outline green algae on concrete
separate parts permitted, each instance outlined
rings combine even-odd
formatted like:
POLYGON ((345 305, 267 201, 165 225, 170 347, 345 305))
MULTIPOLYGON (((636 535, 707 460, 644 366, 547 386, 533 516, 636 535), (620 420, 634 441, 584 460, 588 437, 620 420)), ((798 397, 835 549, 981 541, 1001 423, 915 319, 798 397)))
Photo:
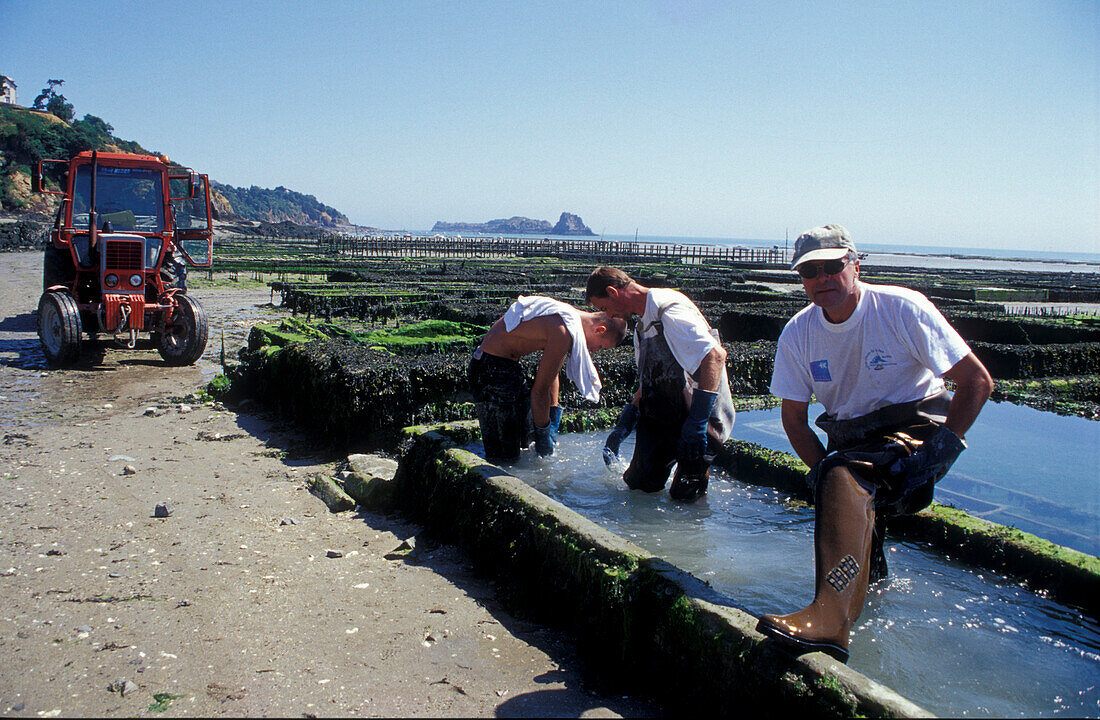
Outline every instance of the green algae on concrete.
POLYGON ((1094 617, 1100 617, 1100 558, 1062 546, 1018 529, 977 518, 957 508, 934 503, 914 516, 901 516, 890 521, 889 531, 907 538, 925 541, 954 558, 1023 580, 1033 589, 1048 592, 1054 599, 1080 607, 1094 617))
POLYGON ((737 479, 750 484, 772 487, 808 502, 813 499, 805 480, 809 468, 800 460, 789 453, 770 449, 754 443, 729 439, 723 446, 714 463, 726 470, 737 479))
POLYGON ((991 400, 996 402, 1006 401, 1064 415, 1079 416, 1091 419, 1100 419, 1100 375, 1093 374, 1080 376, 1036 378, 1019 380, 997 380, 991 400))
POLYGON ((760 713, 768 716, 796 712, 827 716, 919 716, 927 714, 915 704, 818 652, 794 659, 755 630, 756 619, 689 574, 595 524, 476 455, 457 448, 452 432, 464 443, 476 429, 476 422, 443 426, 406 428, 395 483, 395 502, 445 540, 463 546, 478 569, 503 579, 512 603, 539 618, 572 629, 584 657, 604 681, 634 693, 657 695, 676 712, 760 713))
POLYGON ((332 478, 317 474, 311 477, 308 485, 310 492, 323 501, 332 513, 343 512, 353 509, 356 503, 332 478))
POLYGON ((343 476, 343 489, 359 506, 374 510, 386 511, 392 508, 394 487, 393 479, 397 465, 396 461, 376 455, 354 454, 347 457, 348 467, 343 476))

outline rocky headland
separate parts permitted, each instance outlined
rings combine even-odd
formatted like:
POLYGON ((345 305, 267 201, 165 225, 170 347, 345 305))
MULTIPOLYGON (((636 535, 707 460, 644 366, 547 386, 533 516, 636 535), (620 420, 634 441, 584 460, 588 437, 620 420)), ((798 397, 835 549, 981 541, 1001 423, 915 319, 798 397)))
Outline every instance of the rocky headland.
POLYGON ((566 235, 587 236, 595 235, 578 215, 563 212, 555 225, 548 221, 516 216, 506 219, 497 219, 482 223, 469 223, 436 221, 430 232, 446 232, 496 234, 566 235))

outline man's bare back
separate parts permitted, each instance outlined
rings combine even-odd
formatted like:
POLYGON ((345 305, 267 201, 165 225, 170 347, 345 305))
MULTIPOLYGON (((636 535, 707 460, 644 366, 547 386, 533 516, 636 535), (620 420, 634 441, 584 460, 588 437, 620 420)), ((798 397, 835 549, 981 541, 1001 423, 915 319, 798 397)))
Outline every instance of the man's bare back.
POLYGON ((507 422, 501 422, 502 413, 515 413, 515 402, 498 400, 501 395, 513 399, 517 388, 525 386, 524 372, 517 362, 523 357, 541 351, 541 356, 529 394, 530 419, 540 455, 552 454, 561 413, 559 402, 560 374, 571 352, 579 354, 580 369, 575 370, 589 389, 598 398, 599 379, 587 352, 612 347, 621 341, 626 331, 626 323, 599 313, 585 312, 550 298, 532 297, 518 300, 505 316, 517 319, 528 312, 528 319, 516 323, 509 332, 504 316, 497 320, 483 339, 473 357, 470 368, 471 387, 478 404, 479 422, 485 442, 492 441, 493 449, 504 457, 513 457, 518 454, 512 429, 499 430, 501 436, 508 435, 507 449, 503 440, 499 444, 494 430, 523 421, 510 416, 507 422), (496 387, 497 400, 477 400, 479 396, 489 397, 488 388, 496 387), (580 329, 574 321, 574 314, 580 322, 580 329), (584 343, 575 348, 574 342, 584 343))
POLYGON ((566 340, 565 352, 571 347, 571 340, 563 320, 557 315, 546 315, 522 322, 510 332, 506 330, 503 318, 497 320, 483 339, 480 345, 481 351, 500 357, 516 360, 533 353, 541 351, 545 352, 551 337, 559 343, 563 335, 566 340))

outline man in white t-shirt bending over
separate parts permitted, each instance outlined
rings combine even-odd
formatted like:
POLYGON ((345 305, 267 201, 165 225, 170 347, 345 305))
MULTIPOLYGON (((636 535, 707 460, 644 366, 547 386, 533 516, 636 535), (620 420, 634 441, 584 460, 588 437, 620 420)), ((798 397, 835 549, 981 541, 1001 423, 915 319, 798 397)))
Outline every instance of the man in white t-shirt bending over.
POLYGON ((779 340, 770 392, 782 399, 782 425, 796 453, 812 469, 806 478, 814 492, 816 583, 814 601, 805 609, 786 616, 763 615, 760 630, 805 652, 821 650, 846 663, 850 630, 864 603, 873 558, 880 561, 879 573, 886 573, 881 548, 882 521, 891 515, 916 512, 930 504, 934 487, 966 446, 963 438, 993 390, 993 382, 985 367, 927 297, 905 288, 861 283, 856 248, 843 226, 831 225, 809 230, 797 239, 792 269, 798 271, 812 304, 798 313, 786 325, 779 340), (813 397, 826 409, 816 422, 829 439, 826 449, 808 424, 808 407, 813 397), (943 376, 956 382, 954 397, 946 391, 943 376))
POLYGON ((643 287, 618 268, 603 266, 591 273, 586 289, 586 300, 609 316, 625 319, 640 316, 634 331, 635 356, 640 384, 632 402, 626 405, 604 448, 604 459, 609 465, 616 456, 621 442, 637 426, 636 442, 633 457, 623 479, 629 487, 649 492, 659 492, 667 482, 674 463, 678 467, 668 492, 673 499, 687 502, 698 498, 707 490, 709 471, 716 450, 729 436, 735 418, 725 364, 726 354, 713 330, 696 307, 685 295, 672 289, 643 287))

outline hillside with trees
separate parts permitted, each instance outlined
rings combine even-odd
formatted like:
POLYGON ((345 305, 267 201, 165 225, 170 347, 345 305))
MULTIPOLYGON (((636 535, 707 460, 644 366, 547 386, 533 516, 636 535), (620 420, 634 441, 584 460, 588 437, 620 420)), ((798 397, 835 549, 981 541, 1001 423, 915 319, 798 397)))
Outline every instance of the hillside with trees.
POLYGON ((211 180, 212 191, 218 195, 223 207, 221 214, 229 216, 223 219, 240 219, 274 223, 289 221, 299 225, 307 225, 329 228, 349 224, 348 218, 335 209, 320 202, 313 196, 300 193, 281 186, 271 189, 252 186, 248 188, 225 185, 211 180))
MULTIPOLYGON (((54 198, 31 192, 31 173, 40 158, 66 159, 82 151, 96 150, 156 155, 160 153, 142 147, 139 143, 117 138, 111 125, 101 118, 87 114, 75 121, 73 107, 58 91, 63 81, 51 79, 45 89, 37 96, 32 109, 0 104, 0 212, 7 214, 32 213, 52 215, 57 202, 54 198)), ((231 221, 292 222, 299 224, 330 228, 349 224, 348 218, 341 212, 320 202, 314 197, 279 186, 273 189, 257 187, 240 188, 220 183, 211 177, 212 205, 218 219, 231 221)), ((46 185, 55 187, 60 178, 47 176, 46 185)))

